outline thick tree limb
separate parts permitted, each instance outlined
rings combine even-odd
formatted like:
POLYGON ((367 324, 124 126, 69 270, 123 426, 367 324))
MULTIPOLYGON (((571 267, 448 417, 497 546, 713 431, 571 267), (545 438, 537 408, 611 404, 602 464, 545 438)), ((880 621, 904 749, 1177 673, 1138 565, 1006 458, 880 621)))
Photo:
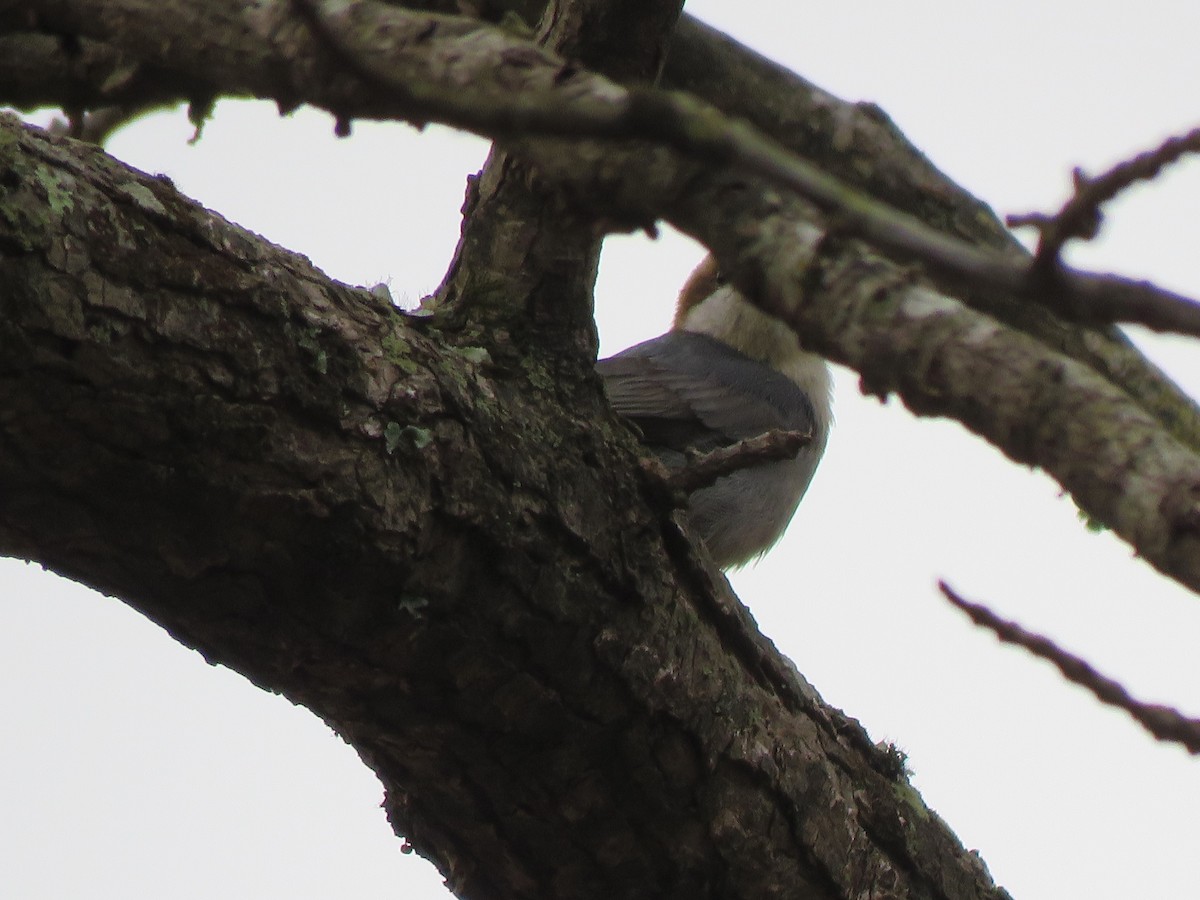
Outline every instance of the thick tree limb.
MULTIPOLYGON (((844 102, 690 16, 683 15, 672 37, 660 80, 664 87, 688 92, 750 122, 782 144, 830 172, 943 231, 992 247, 1018 247, 988 208, 942 176, 875 106, 844 102)), ((70 106, 104 105, 130 99, 158 102, 167 88, 178 103, 213 93, 212 77, 220 76, 224 94, 237 97, 246 72, 206 70, 186 46, 165 54, 127 29, 118 31, 94 14, 103 4, 87 0, 70 3, 37 1, 42 20, 70 34, 102 33, 123 45, 129 39, 141 53, 150 52, 171 70, 153 70, 145 80, 131 80, 128 76, 149 66, 137 57, 125 59, 113 45, 99 45, 91 51, 91 65, 79 64, 89 56, 67 53, 62 39, 23 31, 0 37, 0 68, 7 101, 21 107, 63 105, 65 96, 73 98, 70 106), (114 91, 137 88, 132 98, 114 91), (108 68, 101 67, 102 50, 108 54, 108 68)), ((137 10, 144 31, 182 36, 204 34, 207 39, 236 42, 222 59, 242 58, 259 90, 250 95, 282 99, 263 70, 261 45, 215 32, 228 13, 216 17, 205 7, 160 5, 137 10)), ((545 0, 480 0, 484 21, 496 23, 509 13, 535 25, 545 0)), ((464 5, 458 0, 424 0, 389 4, 460 17, 464 5)), ((8 14, 11 28, 30 28, 29 3, 8 14)), ((646 73, 633 72, 631 77, 641 80, 646 73)), ((0 1, 0 24, 6 6, 0 1)), ((220 8, 223 0, 205 5, 220 8)), ((95 42, 81 40, 84 49, 95 42)), ((614 72, 619 81, 627 74, 614 72)))
POLYGON ((711 581, 674 528, 648 511, 624 431, 606 415, 595 383, 545 378, 537 348, 526 348, 518 367, 507 335, 490 333, 485 346, 466 347, 435 318, 408 319, 367 293, 330 283, 306 264, 185 202, 167 183, 133 173, 84 145, 50 139, 0 121, 0 343, 0 552, 33 557, 78 580, 120 595, 191 646, 313 709, 348 739, 384 780, 392 819, 463 897, 950 897, 1004 897, 909 789, 880 772, 893 771, 856 725, 830 710, 747 623, 721 581, 711 581))

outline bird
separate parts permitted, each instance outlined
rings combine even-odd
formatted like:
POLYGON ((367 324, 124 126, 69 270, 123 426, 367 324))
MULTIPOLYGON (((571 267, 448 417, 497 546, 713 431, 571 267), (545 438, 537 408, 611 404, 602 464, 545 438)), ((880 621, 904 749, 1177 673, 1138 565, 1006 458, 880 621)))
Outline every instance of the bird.
POLYGON ((671 330, 595 363, 609 401, 618 414, 634 425, 641 439, 669 470, 686 466, 688 458, 775 430, 809 432, 811 438, 794 458, 764 462, 734 471, 689 494, 685 515, 689 530, 698 535, 717 567, 734 569, 762 556, 780 539, 808 488, 826 446, 832 419, 830 370, 823 358, 802 348, 794 329, 758 308, 722 277, 716 260, 710 255, 701 262, 680 291, 671 330))

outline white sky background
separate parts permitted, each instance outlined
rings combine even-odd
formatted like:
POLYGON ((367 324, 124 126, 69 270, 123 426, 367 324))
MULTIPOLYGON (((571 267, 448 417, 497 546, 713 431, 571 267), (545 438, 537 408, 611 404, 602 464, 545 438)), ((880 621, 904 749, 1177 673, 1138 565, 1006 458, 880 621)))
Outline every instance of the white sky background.
MULTIPOLYGON (((910 753, 915 785, 1018 900, 1178 897, 1195 894, 1200 761, 1153 741, 1123 714, 1103 708, 1048 667, 979 633, 934 590, 937 578, 1081 653, 1143 698, 1200 715, 1200 600, 1154 573, 1112 536, 1087 534, 1051 480, 1014 466, 954 423, 915 420, 899 405, 861 397, 853 373, 838 371, 835 428, 825 463, 786 538, 764 561, 732 578, 763 627, 828 699, 910 753)), ((0 892, 7 898, 437 898, 449 896, 428 863, 401 854, 379 807, 382 789, 356 756, 314 716, 204 661, 126 607, 19 562, 0 562, 0 892)), ((1199 6, 1155 0, 1132 4, 1010 2, 693 3, 687 9, 843 98, 878 102, 937 165, 1003 213, 1056 208, 1076 164, 1094 171, 1200 122, 1199 6)), ((138 168, 169 174, 184 193, 354 284, 390 280, 395 294, 415 299, 437 285, 455 244, 465 175, 481 164, 484 144, 443 130, 357 124, 352 139, 337 141, 327 116, 304 112, 284 121, 261 105, 223 105, 195 147, 183 115, 161 117, 120 134, 109 149, 138 168)), ((1200 297, 1194 234, 1200 206, 1200 166, 1192 164, 1111 204, 1103 239, 1072 251, 1075 263, 1143 277, 1200 297)), ((674 293, 701 251, 671 233, 655 244, 640 236, 609 240, 596 301, 605 354, 665 329, 674 293)), ((1200 393, 1200 342, 1136 338, 1194 394, 1200 393)))

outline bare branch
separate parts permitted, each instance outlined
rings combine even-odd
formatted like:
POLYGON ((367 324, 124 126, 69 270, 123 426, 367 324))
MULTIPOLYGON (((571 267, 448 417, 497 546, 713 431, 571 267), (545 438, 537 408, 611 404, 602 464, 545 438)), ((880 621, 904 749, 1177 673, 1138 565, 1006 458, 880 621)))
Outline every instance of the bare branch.
POLYGON ((1034 227, 1041 233, 1035 257, 1035 264, 1049 273, 1059 266, 1061 248, 1072 238, 1090 240, 1096 236, 1103 221, 1102 206, 1139 181, 1152 180, 1167 166, 1178 161, 1187 154, 1200 152, 1200 129, 1194 129, 1185 134, 1168 138, 1158 147, 1118 164, 1094 179, 1076 167, 1073 174, 1075 192, 1057 214, 1051 215, 1036 213, 1008 216, 1006 222, 1011 227, 1034 227))
POLYGON ((1000 641, 1023 647, 1031 653, 1054 664, 1066 679, 1084 687, 1103 703, 1125 710, 1159 741, 1181 743, 1191 754, 1200 754, 1200 720, 1184 716, 1177 710, 1167 706, 1145 703, 1132 697, 1123 685, 1099 672, 1087 661, 1064 650, 1046 637, 1029 631, 1014 622, 1002 619, 986 607, 965 600, 944 582, 939 582, 939 589, 952 604, 967 614, 975 624, 992 630, 1000 641))
POLYGON ((946 274, 993 290, 998 288, 1045 304, 1066 317, 1085 322, 1135 322, 1157 330, 1200 336, 1200 303, 1151 284, 1110 275, 1099 276, 1058 268, 1051 283, 1039 276, 1038 260, 1022 261, 940 233, 913 217, 878 202, 791 153, 751 127, 687 96, 648 89, 631 89, 610 102, 531 95, 484 106, 458 92, 433 96, 418 93, 410 80, 394 77, 359 48, 350 46, 321 15, 316 0, 293 0, 315 31, 349 69, 364 80, 439 119, 499 139, 537 135, 649 140, 660 142, 702 162, 715 165, 736 164, 795 190, 833 216, 838 226, 885 249, 913 258, 946 274))
POLYGON ((770 462, 794 458, 804 446, 811 442, 812 436, 810 432, 774 430, 691 458, 683 468, 671 472, 668 480, 669 486, 687 494, 710 485, 720 478, 742 469, 754 467, 770 462))
MULTIPOLYGON (((353 76, 350 82, 336 76, 307 97, 330 108, 344 122, 354 115, 389 114, 421 124, 435 120, 505 142, 536 159, 540 154, 527 145, 531 137, 588 137, 615 140, 642 139, 668 146, 705 165, 736 165, 794 190, 834 217, 840 227, 904 258, 918 260, 942 274, 990 291, 1001 291, 1041 303, 1070 318, 1091 323, 1137 322, 1153 329, 1200 336, 1200 303, 1145 282, 1062 269, 1049 287, 1026 259, 983 249, 940 233, 905 213, 878 202, 781 147, 746 122, 734 120, 693 97, 646 88, 622 88, 603 78, 577 69, 538 45, 476 20, 409 11, 366 2, 341 6, 326 16, 318 0, 292 0, 307 26, 334 52, 338 69, 353 76)), ((261 13, 254 24, 276 41, 275 52, 298 74, 314 65, 312 50, 293 35, 285 44, 286 24, 261 13)))
POLYGON ((390 96, 418 120, 434 119, 501 140, 526 140, 532 136, 638 139, 661 143, 705 164, 724 166, 733 164, 792 189, 834 217, 839 229, 858 235, 885 250, 919 261, 941 273, 990 290, 1001 290, 1042 303, 1071 319, 1095 323, 1135 322, 1160 331, 1171 331, 1200 337, 1200 302, 1142 281, 1059 268, 1051 284, 1038 276, 1037 263, 978 247, 934 230, 914 217, 876 201, 783 148, 747 123, 727 117, 714 107, 686 95, 646 89, 593 85, 587 95, 566 95, 541 88, 517 96, 482 99, 458 86, 451 89, 414 81, 389 58, 374 56, 367 47, 352 45, 321 12, 317 0, 291 0, 314 31, 349 71, 390 96))

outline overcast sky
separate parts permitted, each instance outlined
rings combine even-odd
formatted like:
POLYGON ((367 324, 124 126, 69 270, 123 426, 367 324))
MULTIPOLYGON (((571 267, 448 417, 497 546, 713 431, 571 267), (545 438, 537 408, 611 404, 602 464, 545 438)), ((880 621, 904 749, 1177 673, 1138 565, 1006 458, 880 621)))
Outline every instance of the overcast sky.
MULTIPOLYGON (((1113 899, 1194 896, 1200 764, 1181 750, 1156 744, 1123 714, 1103 708, 1048 667, 977 632, 936 594, 937 578, 1079 652, 1142 697, 1200 715, 1200 600, 1154 573, 1116 539, 1081 529, 1073 505, 1047 477, 1014 466, 955 423, 914 419, 899 405, 861 397, 853 373, 837 371, 836 424, 826 459, 787 537, 765 560, 731 578, 765 630, 830 701, 909 752, 916 787, 1018 900, 1113 899)), ((354 753, 313 716, 186 649, 124 606, 17 561, 0 561, 0 714, 5 722, 0 788, 0 888, 5 898, 447 898, 433 867, 400 851, 379 808, 382 789, 354 753)), ((1200 5, 1189 3, 978 2, 724 3, 688 2, 688 10, 845 99, 878 102, 939 167, 1003 213, 1053 209, 1063 200, 1075 164, 1094 171, 1198 123, 1200 5)), ((109 149, 133 166, 170 175, 183 192, 350 283, 390 282, 395 293, 414 300, 437 285, 454 248, 465 175, 481 165, 484 143, 443 130, 357 124, 350 140, 335 140, 329 117, 308 111, 281 120, 269 104, 222 104, 195 147, 183 115, 162 116, 121 133, 109 149)), ((1140 276, 1200 297, 1194 222, 1200 212, 1200 165, 1183 165, 1112 204, 1102 239, 1070 252, 1075 264, 1140 276)), ((674 293, 702 250, 669 231, 658 241, 620 236, 606 246, 596 304, 605 354, 665 329, 674 293)), ((1200 343, 1133 336, 1194 395, 1200 393, 1200 343)))

